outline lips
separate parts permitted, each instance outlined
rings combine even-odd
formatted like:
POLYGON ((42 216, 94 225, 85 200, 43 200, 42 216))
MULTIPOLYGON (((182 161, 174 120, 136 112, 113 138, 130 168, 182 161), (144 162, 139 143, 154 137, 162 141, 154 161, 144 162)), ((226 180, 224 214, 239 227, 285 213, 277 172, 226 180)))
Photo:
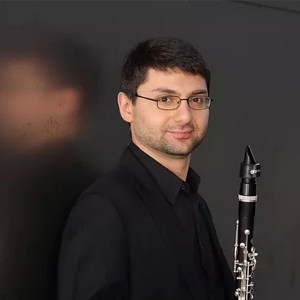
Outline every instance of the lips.
POLYGON ((191 130, 186 130, 182 131, 168 131, 171 135, 175 137, 180 139, 189 138, 192 132, 191 130))

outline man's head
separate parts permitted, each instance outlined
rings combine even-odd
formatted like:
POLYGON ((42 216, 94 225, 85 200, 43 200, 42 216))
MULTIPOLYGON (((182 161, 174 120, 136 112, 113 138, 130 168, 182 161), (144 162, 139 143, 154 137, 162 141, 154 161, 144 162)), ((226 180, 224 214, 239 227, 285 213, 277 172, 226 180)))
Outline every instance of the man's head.
POLYGON ((75 38, 57 32, 46 30, 40 31, 34 30, 29 33, 29 29, 23 30, 18 28, 10 31, 8 35, 1 35, 0 42, 0 134, 3 141, 12 146, 29 149, 39 147, 51 143, 71 140, 77 135, 82 117, 85 110, 96 97, 98 75, 97 64, 91 52, 86 45, 75 38))
POLYGON ((183 72, 193 75, 201 75, 205 80, 209 91, 210 84, 210 72, 203 58, 197 50, 190 44, 178 38, 153 38, 140 43, 128 54, 122 69, 120 89, 123 92, 134 102, 136 98, 135 95, 138 87, 147 80, 147 73, 149 69, 153 69, 164 72, 165 71, 177 69, 183 72))
POLYGON ((175 38, 158 38, 145 41, 137 45, 128 55, 122 70, 121 79, 121 91, 118 96, 119 107, 122 118, 130 124, 133 141, 144 150, 152 152, 180 157, 184 157, 190 154, 200 143, 206 131, 209 113, 208 109, 210 102, 208 95, 210 80, 210 72, 203 58, 193 46, 182 40, 175 38), (162 110, 161 99, 164 103, 171 96, 176 96, 182 99, 190 98, 190 102, 183 100, 177 109, 169 110, 162 110), (200 99, 204 101, 202 106, 195 106, 191 97, 196 101, 200 99), (190 107, 203 109, 193 109, 190 107))

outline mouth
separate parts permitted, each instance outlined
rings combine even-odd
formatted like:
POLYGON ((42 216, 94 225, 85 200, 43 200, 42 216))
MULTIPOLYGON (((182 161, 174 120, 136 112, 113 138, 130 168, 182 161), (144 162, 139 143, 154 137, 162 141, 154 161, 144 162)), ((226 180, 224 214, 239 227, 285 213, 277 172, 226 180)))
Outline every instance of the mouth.
POLYGON ((174 131, 167 131, 174 137, 180 139, 186 139, 190 137, 192 133, 192 130, 178 130, 174 131))

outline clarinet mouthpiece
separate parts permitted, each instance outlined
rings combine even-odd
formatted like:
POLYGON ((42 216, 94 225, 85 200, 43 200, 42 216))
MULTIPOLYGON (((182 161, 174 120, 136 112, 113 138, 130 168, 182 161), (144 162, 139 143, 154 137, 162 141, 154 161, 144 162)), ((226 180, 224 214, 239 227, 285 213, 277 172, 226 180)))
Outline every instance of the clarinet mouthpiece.
POLYGON ((245 150, 244 159, 243 163, 246 164, 256 164, 256 162, 253 154, 251 149, 249 145, 247 145, 245 150))
POLYGON ((244 159, 240 167, 240 178, 245 179, 251 179, 256 178, 260 176, 260 164, 256 162, 255 158, 249 145, 247 145, 245 150, 244 159))

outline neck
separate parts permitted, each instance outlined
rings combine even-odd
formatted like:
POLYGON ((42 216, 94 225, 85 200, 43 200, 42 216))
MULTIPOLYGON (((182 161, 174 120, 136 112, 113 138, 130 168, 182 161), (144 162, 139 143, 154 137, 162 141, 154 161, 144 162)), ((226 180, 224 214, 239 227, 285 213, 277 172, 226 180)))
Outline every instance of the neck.
POLYGON ((156 151, 152 149, 150 149, 143 145, 135 141, 134 142, 141 150, 154 159, 162 165, 168 169, 184 181, 186 181, 188 171, 190 163, 190 156, 192 155, 182 156, 178 156, 170 155, 156 151))

